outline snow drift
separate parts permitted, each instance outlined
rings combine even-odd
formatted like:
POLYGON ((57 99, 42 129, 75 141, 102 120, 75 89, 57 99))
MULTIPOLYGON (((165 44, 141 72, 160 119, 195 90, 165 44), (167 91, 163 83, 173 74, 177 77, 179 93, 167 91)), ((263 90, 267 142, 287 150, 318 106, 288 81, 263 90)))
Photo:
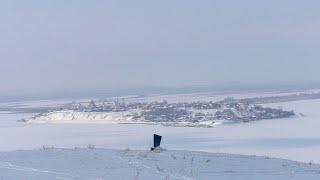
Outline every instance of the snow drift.
POLYGON ((182 151, 164 151, 157 153, 146 151, 116 150, 94 149, 49 149, 25 151, 5 152, 0 153, 0 179, 67 179, 111 179, 115 180, 130 179, 146 179, 161 180, 165 179, 178 180, 191 180, 195 179, 208 180, 216 179, 223 180, 236 180, 243 179, 248 180, 252 179, 267 180, 274 179, 272 180, 302 179, 315 180, 320 178, 320 166, 318 165, 300 163, 292 161, 279 159, 273 159, 265 157, 218 154, 182 151))

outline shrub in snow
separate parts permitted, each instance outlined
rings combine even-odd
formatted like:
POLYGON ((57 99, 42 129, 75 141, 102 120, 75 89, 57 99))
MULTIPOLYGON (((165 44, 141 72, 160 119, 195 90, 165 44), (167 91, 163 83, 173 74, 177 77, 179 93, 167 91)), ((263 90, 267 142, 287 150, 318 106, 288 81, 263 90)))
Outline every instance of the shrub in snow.
POLYGON ((42 145, 40 149, 43 150, 53 150, 54 148, 54 146, 44 145, 42 145))
POLYGON ((87 147, 87 149, 95 149, 95 146, 91 144, 88 144, 87 147))

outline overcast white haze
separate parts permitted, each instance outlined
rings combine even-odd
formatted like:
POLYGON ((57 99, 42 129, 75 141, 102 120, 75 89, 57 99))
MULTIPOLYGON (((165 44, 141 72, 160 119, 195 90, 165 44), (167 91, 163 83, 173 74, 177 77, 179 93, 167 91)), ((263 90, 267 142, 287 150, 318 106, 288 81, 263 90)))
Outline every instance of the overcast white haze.
POLYGON ((319 82, 320 70, 319 52, 320 40, 320 2, 316 0, 276 0, 260 1, 252 0, 230 1, 203 0, 199 1, 191 0, 134 1, 130 0, 92 0, 88 1, 80 0, 1 0, 0 5, 0 92, 17 91, 47 90, 52 89, 123 88, 153 86, 178 86, 211 84, 233 82, 251 83, 264 82, 272 83, 283 82, 319 82))
POLYGON ((213 179, 226 180, 240 179, 251 180, 320 180, 320 9, 320 0, 0 0, 0 179, 47 179, 132 179, 209 180, 213 179), (156 146, 153 134, 162 135, 161 147, 156 146))

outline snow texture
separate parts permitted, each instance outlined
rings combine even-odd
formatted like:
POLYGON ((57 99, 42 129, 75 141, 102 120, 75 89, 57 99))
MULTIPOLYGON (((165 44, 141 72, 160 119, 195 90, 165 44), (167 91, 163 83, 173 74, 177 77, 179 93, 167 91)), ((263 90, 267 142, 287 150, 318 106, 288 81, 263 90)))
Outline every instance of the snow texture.
POLYGON ((143 179, 161 180, 165 179, 176 180, 192 180, 196 179, 207 180, 217 179, 222 180, 287 180, 291 179, 300 180, 316 180, 320 178, 320 166, 318 165, 300 163, 292 161, 279 159, 272 159, 267 157, 247 156, 223 154, 214 154, 197 152, 179 151, 167 151, 157 152, 122 150, 114 150, 96 149, 92 148, 90 149, 47 149, 27 151, 19 151, 0 153, 0 178, 8 180, 13 179, 92 179, 134 180, 143 179))

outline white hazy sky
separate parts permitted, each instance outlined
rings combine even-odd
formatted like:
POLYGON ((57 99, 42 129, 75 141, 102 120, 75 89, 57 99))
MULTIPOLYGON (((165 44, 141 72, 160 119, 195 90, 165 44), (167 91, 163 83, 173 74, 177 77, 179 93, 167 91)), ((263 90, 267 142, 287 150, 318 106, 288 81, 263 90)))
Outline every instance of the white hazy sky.
POLYGON ((269 0, 265 1, 251 0, 232 1, 224 0, 163 0, 159 1, 145 0, 51 0, 0 0, 0 86, 1 92, 12 90, 56 89, 73 88, 117 88, 138 87, 154 85, 161 86, 178 86, 221 83, 234 81, 247 83, 264 82, 320 82, 320 49, 320 0, 269 0))

